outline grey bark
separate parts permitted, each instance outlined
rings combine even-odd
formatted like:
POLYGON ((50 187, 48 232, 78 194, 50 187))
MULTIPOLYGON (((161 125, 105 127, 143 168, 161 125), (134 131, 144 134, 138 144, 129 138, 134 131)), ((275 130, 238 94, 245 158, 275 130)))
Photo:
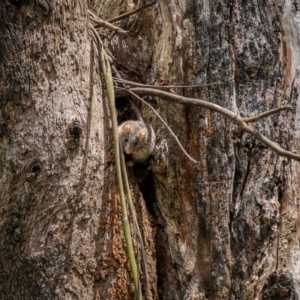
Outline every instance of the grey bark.
MULTIPOLYGON (((1 208, 0 213, 0 299, 123 299, 132 295, 132 287, 124 243, 115 177, 108 112, 106 103, 103 98, 96 51, 92 47, 88 23, 86 1, 69 2, 65 1, 3 1, 0 5, 0 54, 1 60, 0 91, 0 175, 1 208)), ((146 212, 140 211, 145 224, 148 219, 146 212)), ((152 234, 150 226, 147 233, 152 234)), ((140 210, 144 207, 141 201, 140 210)))

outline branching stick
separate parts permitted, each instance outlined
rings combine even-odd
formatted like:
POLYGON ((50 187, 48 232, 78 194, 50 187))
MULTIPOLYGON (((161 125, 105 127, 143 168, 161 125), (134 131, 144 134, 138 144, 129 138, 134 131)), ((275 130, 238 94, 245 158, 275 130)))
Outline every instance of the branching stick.
POLYGON ((252 117, 246 118, 244 118, 244 121, 248 123, 252 123, 257 121, 261 119, 269 116, 273 114, 277 113, 281 111, 288 110, 293 110, 294 108, 292 106, 288 105, 286 106, 284 106, 276 108, 252 117))
MULTIPOLYGON (((276 143, 272 141, 260 133, 252 126, 247 124, 247 118, 243 118, 231 111, 216 104, 194 98, 190 98, 167 92, 150 88, 137 88, 131 88, 127 90, 127 94, 128 93, 132 92, 138 95, 149 95, 158 97, 164 100, 174 101, 178 103, 187 104, 191 104, 195 106, 199 106, 219 113, 225 116, 231 120, 244 131, 250 133, 258 139, 277 153, 282 156, 300 161, 300 155, 286 150, 282 148, 276 143)), ((255 121, 264 117, 278 112, 284 110, 292 110, 291 106, 283 106, 278 109, 272 110, 263 114, 256 116, 255 121)), ((250 121, 254 122, 255 117, 251 117, 250 121)))
POLYGON ((90 20, 97 24, 97 25, 102 26, 113 31, 114 32, 123 35, 127 35, 131 33, 129 32, 124 30, 108 22, 103 20, 100 18, 96 16, 90 11, 88 11, 90 16, 90 20))

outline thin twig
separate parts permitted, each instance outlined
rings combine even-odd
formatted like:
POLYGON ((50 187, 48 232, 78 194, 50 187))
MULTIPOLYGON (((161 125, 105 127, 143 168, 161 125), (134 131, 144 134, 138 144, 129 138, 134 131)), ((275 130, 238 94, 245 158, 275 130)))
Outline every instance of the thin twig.
MULTIPOLYGON (((144 84, 137 83, 132 81, 126 80, 119 78, 113 77, 114 80, 121 83, 125 83, 129 85, 130 86, 136 87, 151 88, 163 90, 168 90, 171 88, 195 88, 213 85, 219 84, 223 84, 220 82, 217 82, 200 85, 192 85, 188 86, 180 85, 165 85, 161 86, 144 84)), ((224 84, 226 83, 222 83, 224 84)))
POLYGON ((97 16, 90 10, 88 10, 90 20, 94 22, 100 26, 93 26, 94 28, 102 26, 107 28, 117 33, 125 35, 130 34, 130 32, 124 30, 116 26, 109 23, 110 22, 105 21, 97 16))
POLYGON ((112 18, 106 21, 109 22, 113 22, 118 21, 124 18, 137 13, 140 11, 153 5, 157 2, 155 1, 152 2, 148 4, 146 4, 134 10, 123 14, 117 17, 112 18))
POLYGON ((135 114, 138 120, 144 123, 145 123, 142 116, 140 111, 133 100, 131 99, 129 99, 129 100, 131 107, 135 114))
POLYGON ((176 135, 175 135, 171 129, 167 124, 162 118, 151 105, 144 100, 136 94, 130 90, 127 91, 133 96, 139 100, 151 109, 154 113, 161 121, 166 127, 170 133, 171 133, 178 145, 184 153, 192 162, 196 163, 198 162, 189 155, 181 144, 176 135))
POLYGON ((94 17, 90 16, 90 20, 97 24, 98 25, 109 29, 113 31, 118 34, 123 35, 125 35, 132 34, 128 31, 126 31, 108 22, 103 20, 98 17, 94 17))
MULTIPOLYGON (((120 202, 121 206, 123 227, 129 260, 133 277, 136 295, 140 294, 140 288, 138 270, 135 257, 133 246, 131 233, 126 206, 123 183, 122 182, 122 172, 120 164, 120 153, 118 131, 117 119, 115 109, 115 104, 113 83, 112 78, 109 61, 103 46, 102 47, 101 56, 101 60, 102 70, 106 87, 107 95, 109 102, 112 124, 113 136, 115 155, 115 160, 117 175, 118 186, 120 195, 120 202)), ((140 299, 142 297, 137 297, 140 299)))
POLYGON ((96 44, 100 47, 104 46, 103 45, 100 37, 98 33, 92 25, 90 22, 90 28, 92 32, 94 40, 95 38, 96 40, 96 44))
MULTIPOLYGON (((195 106, 199 106, 219 113, 229 118, 238 126, 244 131, 250 133, 258 139, 277 153, 282 156, 300 161, 300 155, 286 150, 282 148, 277 144, 258 132, 255 128, 250 125, 248 125, 244 118, 243 118, 229 110, 213 103, 198 99, 185 97, 163 91, 150 88, 132 88, 125 91, 130 94, 133 93, 140 95, 149 95, 158 97, 164 100, 165 99, 173 101, 184 104, 191 104, 195 106)), ((281 110, 289 110, 290 108, 289 106, 281 110)))
POLYGON ((246 118, 244 118, 244 121, 248 123, 252 123, 257 121, 261 119, 269 116, 272 115, 281 111, 288 110, 293 110, 294 108, 292 106, 288 105, 286 106, 282 106, 268 111, 252 117, 246 118))

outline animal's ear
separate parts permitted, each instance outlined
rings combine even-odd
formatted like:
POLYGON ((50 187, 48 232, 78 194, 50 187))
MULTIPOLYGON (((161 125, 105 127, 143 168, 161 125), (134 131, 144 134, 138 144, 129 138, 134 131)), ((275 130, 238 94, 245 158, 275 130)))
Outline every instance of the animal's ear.
POLYGON ((127 133, 129 133, 131 129, 131 124, 129 123, 125 123, 122 127, 122 132, 127 133))
POLYGON ((147 137, 147 129, 145 128, 143 128, 139 130, 138 135, 140 141, 145 141, 147 137))

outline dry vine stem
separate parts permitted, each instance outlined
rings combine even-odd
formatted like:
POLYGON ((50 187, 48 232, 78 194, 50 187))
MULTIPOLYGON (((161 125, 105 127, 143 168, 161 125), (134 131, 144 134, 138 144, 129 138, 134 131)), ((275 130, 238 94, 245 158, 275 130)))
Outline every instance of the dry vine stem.
MULTIPOLYGON (((134 283, 135 289, 135 299, 142 300, 142 296, 138 270, 134 252, 131 233, 129 223, 126 206, 124 190, 122 179, 121 157, 122 153, 120 151, 119 142, 119 138, 117 126, 118 126, 115 108, 115 101, 114 88, 111 70, 109 61, 101 40, 100 37, 91 24, 90 26, 91 30, 97 45, 100 51, 100 63, 104 78, 106 89, 107 98, 109 103, 110 110, 112 123, 112 129, 114 145, 115 155, 115 161, 117 177, 118 186, 120 197, 120 201, 123 220, 122 221, 126 244, 127 251, 134 283)), ((124 176, 128 176, 125 173, 124 176)))
MULTIPOLYGON (((131 195, 131 193, 129 183, 127 172, 124 155, 123 150, 123 148, 121 144, 121 141, 119 141, 119 147, 121 162, 122 173, 126 192, 127 193, 128 201, 133 220, 134 228, 135 226, 135 231, 137 234, 140 244, 141 244, 142 258, 144 265, 146 284, 147 282, 147 289, 150 296, 150 290, 149 279, 147 263, 146 258, 147 258, 144 243, 142 236, 137 219, 136 211, 133 202, 131 195)), ((139 280, 139 287, 141 286, 139 280)))
POLYGON ((122 29, 108 22, 103 20, 95 15, 90 11, 88 10, 90 18, 90 20, 99 25, 109 29, 117 33, 122 35, 126 35, 130 33, 129 32, 122 29))
POLYGON ((300 155, 286 150, 282 148, 276 143, 272 141, 260 133, 252 126, 247 124, 247 122, 254 122, 258 120, 280 111, 287 110, 293 110, 292 106, 283 106, 250 118, 243 118, 231 111, 218 105, 202 100, 191 98, 186 97, 160 90, 152 88, 133 87, 135 88, 128 88, 125 92, 129 94, 134 93, 138 95, 149 95, 158 97, 164 100, 164 99, 174 101, 178 103, 185 104, 190 104, 208 109, 221 114, 232 120, 241 130, 247 132, 251 134, 255 137, 273 150, 278 154, 282 156, 300 161, 300 155))

